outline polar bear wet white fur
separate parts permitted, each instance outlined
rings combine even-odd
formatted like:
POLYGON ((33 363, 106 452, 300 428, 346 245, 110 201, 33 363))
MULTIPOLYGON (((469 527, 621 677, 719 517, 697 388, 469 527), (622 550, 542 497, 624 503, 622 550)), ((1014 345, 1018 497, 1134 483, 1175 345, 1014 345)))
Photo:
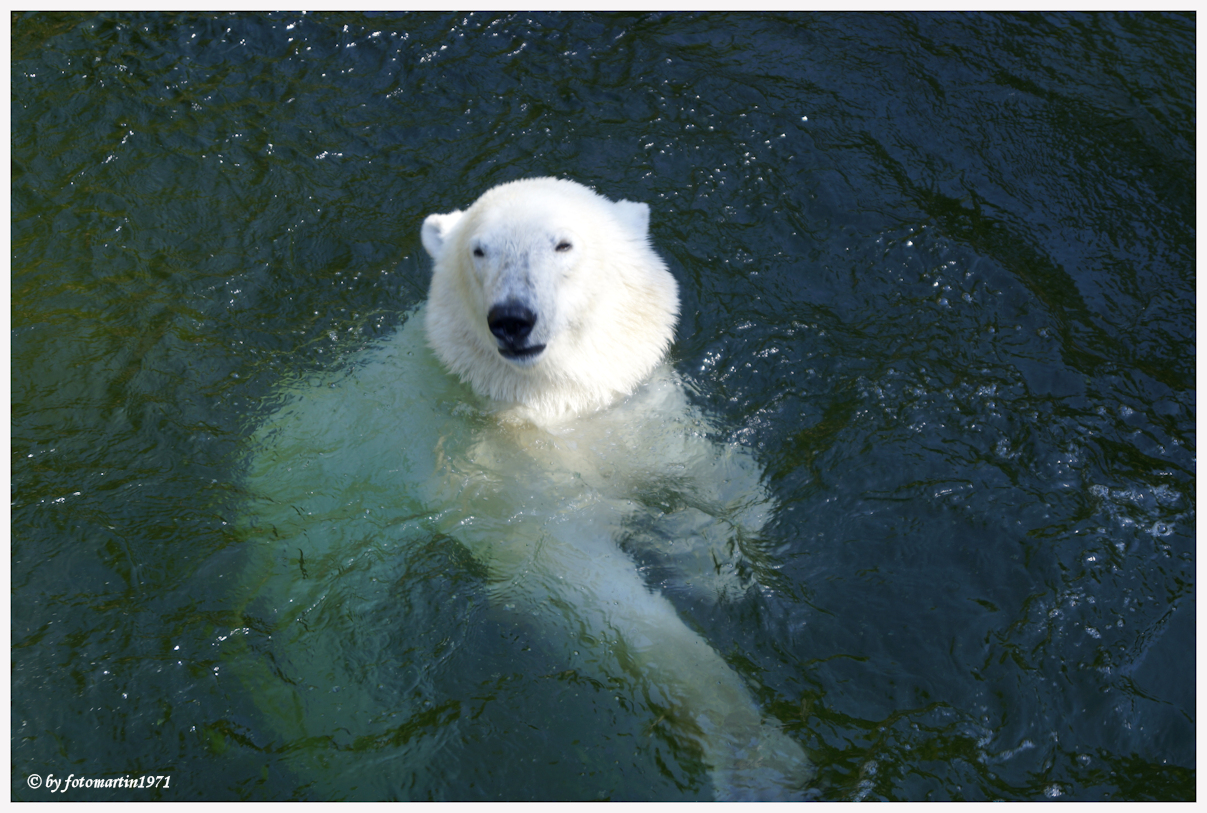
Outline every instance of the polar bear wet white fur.
MULTIPOLYGON (((280 674, 263 669, 263 657, 245 659, 259 700, 299 756, 307 744, 341 740, 390 741, 388 725, 429 713, 406 692, 380 697, 400 676, 345 652, 352 630, 309 623, 308 619, 359 619, 355 633, 377 641, 398 624, 396 586, 412 578, 408 555, 456 540, 484 566, 490 602, 539 626, 543 650, 569 674, 585 676, 644 721, 652 749, 667 736, 674 746, 659 759, 690 753, 704 762, 718 798, 778 799, 800 797, 812 771, 804 752, 773 718, 764 717, 744 679, 681 617, 663 591, 649 588, 628 551, 650 556, 676 573, 661 583, 677 593, 731 596, 748 589, 749 557, 758 555, 758 534, 774 505, 750 450, 721 440, 707 417, 689 403, 683 383, 662 360, 673 338, 678 308, 677 285, 648 240, 649 209, 644 203, 612 202, 571 181, 544 178, 512 182, 488 191, 466 210, 427 217, 420 236, 435 262, 429 299, 392 337, 366 348, 331 373, 298 381, 252 439, 244 529, 266 561, 248 577, 258 622, 280 674)), ((440 685, 443 662, 414 665, 421 680, 440 685)), ((446 722, 439 736, 452 739, 466 720, 446 722)), ((338 776, 360 770, 351 755, 338 776)), ((323 750, 321 765, 339 755, 323 750)))
MULTIPOLYGON (((510 182, 487 191, 468 210, 428 216, 422 227, 422 242, 435 263, 425 319, 430 346, 446 367, 483 396, 501 404, 519 405, 511 414, 552 434, 514 428, 512 440, 546 471, 568 470, 597 492, 594 510, 579 508, 583 523, 605 539, 588 539, 580 532, 543 530, 542 568, 559 581, 571 581, 573 597, 598 601, 602 607, 578 610, 602 624, 629 637, 630 669, 655 683, 680 706, 676 718, 698 738, 721 797, 779 798, 797 791, 809 765, 801 749, 771 722, 764 722, 744 684, 706 642, 684 624, 666 599, 647 590, 628 561, 609 573, 602 585, 573 584, 581 556, 610 556, 612 538, 635 510, 630 488, 653 470, 698 480, 689 491, 729 523, 761 526, 767 502, 757 467, 746 450, 705 440, 708 428, 687 404, 679 380, 667 369, 654 376, 672 341, 679 308, 677 284, 649 242, 649 205, 624 200, 613 202, 576 183, 551 177, 510 182), (735 484, 750 493, 725 495, 735 484)), ((496 562, 496 573, 532 564, 533 550, 521 540, 522 555, 508 565, 498 546, 485 555, 496 562)), ((479 459, 497 460, 496 440, 478 444, 479 459)))
POLYGON ((660 363, 672 341, 679 308, 677 284, 648 241, 649 205, 627 201, 612 202, 576 183, 551 177, 505 183, 486 192, 469 210, 428 216, 422 227, 422 242, 435 264, 427 308, 426 325, 431 346, 443 363, 482 395, 499 402, 523 404, 541 421, 598 410, 633 392, 660 363))

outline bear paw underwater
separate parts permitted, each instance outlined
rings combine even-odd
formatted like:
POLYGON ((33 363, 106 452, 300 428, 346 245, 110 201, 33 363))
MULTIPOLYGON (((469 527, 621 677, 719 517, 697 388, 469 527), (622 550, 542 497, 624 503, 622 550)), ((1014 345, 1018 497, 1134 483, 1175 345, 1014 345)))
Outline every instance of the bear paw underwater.
MULTIPOLYGON (((613 686, 646 704, 643 712, 667 721, 673 738, 707 765, 717 798, 778 799, 802 796, 812 768, 800 745, 764 717, 745 682, 701 636, 686 625, 666 596, 648 586, 622 546, 660 553, 670 562, 717 562, 717 571, 740 571, 742 540, 756 537, 774 504, 748 449, 718 440, 711 422, 688 402, 681 380, 663 363, 679 311, 677 285, 648 241, 648 209, 644 204, 610 201, 569 180, 533 179, 497 186, 464 211, 427 217, 421 239, 435 262, 428 303, 410 316, 395 336, 364 351, 345 370, 295 396, 257 432, 249 489, 254 494, 247 525, 273 544, 312 564, 303 579, 287 565, 259 579, 261 600, 294 613, 371 617, 364 607, 388 601, 369 584, 390 583, 390 573, 366 574, 354 589, 348 564, 353 551, 378 546, 382 569, 409 555, 397 540, 428 547, 453 538, 485 569, 487 594, 497 606, 518 608, 539 627, 549 657, 601 685, 613 686), (666 551, 666 539, 697 548, 680 560, 666 551)), ((293 687, 314 682, 297 673, 276 680, 274 707, 317 709, 289 715, 298 740, 313 741, 335 727, 367 739, 380 677, 312 653, 338 651, 322 629, 289 627, 297 650, 275 659, 299 670, 337 670, 345 695, 357 693, 331 709, 295 696, 293 687)), ((717 594, 745 588, 735 576, 717 594)), ((707 574, 686 572, 684 581, 701 582, 707 574)), ((421 714, 421 709, 394 709, 393 715, 421 714)))

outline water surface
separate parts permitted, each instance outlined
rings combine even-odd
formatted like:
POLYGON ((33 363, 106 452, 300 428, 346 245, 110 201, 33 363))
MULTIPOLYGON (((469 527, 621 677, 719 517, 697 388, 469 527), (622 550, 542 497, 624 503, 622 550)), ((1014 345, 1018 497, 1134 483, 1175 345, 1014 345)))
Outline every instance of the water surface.
MULTIPOLYGON (((54 15, 16 15, 12 28, 12 798, 52 798, 26 777, 172 775, 169 790, 72 790, 60 799, 611 799, 709 797, 699 764, 660 762, 651 720, 596 688, 548 681, 563 668, 536 629, 486 600, 479 567, 455 542, 430 537, 397 573, 387 537, 365 542, 398 602, 394 614, 357 619, 333 596, 323 631, 350 630, 343 669, 365 662, 395 676, 360 701, 364 728, 295 738, 247 664, 298 680, 246 606, 251 545, 239 527, 254 432, 298 388, 337 372, 360 349, 391 334, 425 294, 429 268, 417 235, 423 216, 464 206, 499 181, 553 173, 652 206, 652 237, 680 283, 685 306, 671 361, 729 437, 755 450, 778 505, 752 592, 722 603, 667 593, 816 763, 818 796, 829 799, 1193 799, 1195 738, 1195 21, 1193 16, 701 15, 54 15)), ((669 585, 658 561, 640 561, 650 585, 669 585)))

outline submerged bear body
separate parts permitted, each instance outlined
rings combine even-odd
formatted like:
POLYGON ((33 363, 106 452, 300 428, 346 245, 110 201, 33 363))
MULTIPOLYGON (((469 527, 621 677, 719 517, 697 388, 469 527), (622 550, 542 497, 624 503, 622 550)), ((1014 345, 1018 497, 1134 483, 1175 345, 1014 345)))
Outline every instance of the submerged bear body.
MULTIPOLYGON (((552 657, 595 680, 627 687, 666 720, 673 737, 707 766, 717 798, 780 799, 801 796, 812 769, 800 746, 761 712, 747 684, 656 588, 646 584, 628 552, 649 548, 680 567, 684 580, 717 597, 746 590, 740 566, 744 542, 755 538, 774 506, 750 451, 719 439, 708 419, 690 404, 680 379, 663 363, 678 313, 677 285, 648 241, 648 206, 627 201, 611 202, 570 181, 537 179, 506 184, 488 192, 465 211, 428 217, 421 235, 435 265, 429 301, 388 341, 367 350, 342 375, 299 393, 260 430, 251 478, 257 526, 311 551, 312 562, 359 534, 348 526, 389 535, 389 522, 371 531, 362 518, 377 514, 418 517, 418 531, 455 540, 486 568, 490 600, 520 609, 538 623, 552 657)), ((274 602, 315 601, 308 593, 282 568, 272 577, 274 602)))

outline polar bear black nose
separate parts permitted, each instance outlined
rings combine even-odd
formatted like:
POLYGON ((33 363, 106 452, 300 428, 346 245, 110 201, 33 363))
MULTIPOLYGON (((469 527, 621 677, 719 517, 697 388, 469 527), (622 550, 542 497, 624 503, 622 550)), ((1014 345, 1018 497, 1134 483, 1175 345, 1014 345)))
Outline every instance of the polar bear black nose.
POLYGON ((487 315, 488 325, 493 335, 502 343, 511 348, 521 348, 537 322, 537 316, 528 308, 514 301, 509 301, 491 308, 487 315))

